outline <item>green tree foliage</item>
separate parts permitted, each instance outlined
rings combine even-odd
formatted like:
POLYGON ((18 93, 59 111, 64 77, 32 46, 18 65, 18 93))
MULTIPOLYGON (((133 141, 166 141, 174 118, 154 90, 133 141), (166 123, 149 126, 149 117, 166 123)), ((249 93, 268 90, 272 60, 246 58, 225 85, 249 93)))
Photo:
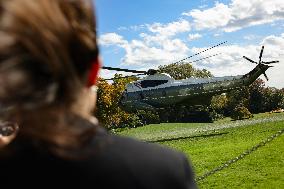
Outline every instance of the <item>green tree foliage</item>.
POLYGON ((264 112, 265 110, 264 102, 265 90, 265 83, 262 79, 258 79, 250 85, 249 90, 250 94, 249 101, 249 110, 254 113, 264 112))
POLYGON ((227 105, 226 110, 227 108, 227 113, 231 114, 233 110, 237 107, 243 107, 248 108, 249 102, 250 92, 248 87, 247 86, 243 86, 238 90, 233 90, 227 93, 228 102, 227 105))
POLYGON ((229 101, 226 93, 222 93, 224 94, 213 96, 211 102, 211 107, 213 111, 212 112, 214 120, 220 119, 224 117, 224 115, 228 115, 227 110, 228 112, 227 106, 228 108, 228 103, 229 101))
POLYGON ((284 89, 280 90, 272 87, 265 87, 265 83, 262 79, 258 79, 249 86, 244 86, 239 90, 235 90, 231 91, 224 96, 223 97, 217 96, 212 99, 211 105, 218 113, 222 113, 227 116, 231 115, 235 112, 237 107, 242 107, 247 108, 249 112, 256 113, 267 112, 284 107, 284 89))
POLYGON ((142 110, 138 110, 137 113, 138 116, 143 124, 155 124, 160 123, 160 118, 157 112, 149 111, 142 110))
POLYGON ((98 83, 97 101, 97 105, 96 116, 105 126, 106 128, 123 127, 131 127, 131 124, 135 124, 137 126, 141 125, 139 122, 139 118, 134 114, 128 113, 122 110, 119 106, 119 101, 122 93, 125 89, 126 85, 127 84, 134 80, 136 80, 136 78, 119 78, 122 76, 118 74, 116 74, 114 79, 112 83, 108 83, 106 80, 100 79, 98 83))
POLYGON ((250 93, 249 102, 249 110, 254 113, 265 112, 266 112, 280 108, 283 108, 284 104, 284 93, 283 91, 273 87, 265 87, 264 81, 260 79, 257 79, 249 88, 250 93))
POLYGON ((228 106, 228 101, 229 101, 227 96, 224 92, 223 94, 214 96, 211 101, 211 107, 216 111, 219 113, 224 113, 224 109, 228 106))
POLYGON ((271 111, 279 108, 283 108, 284 106, 284 94, 281 90, 271 87, 269 87, 265 89, 264 94, 264 99, 265 111, 271 111))
POLYGON ((204 69, 202 70, 196 69, 189 63, 174 63, 167 65, 163 66, 159 66, 158 72, 162 73, 166 73, 170 75, 172 77, 177 80, 189 78, 191 77, 204 78, 212 77, 213 75, 208 70, 204 69))

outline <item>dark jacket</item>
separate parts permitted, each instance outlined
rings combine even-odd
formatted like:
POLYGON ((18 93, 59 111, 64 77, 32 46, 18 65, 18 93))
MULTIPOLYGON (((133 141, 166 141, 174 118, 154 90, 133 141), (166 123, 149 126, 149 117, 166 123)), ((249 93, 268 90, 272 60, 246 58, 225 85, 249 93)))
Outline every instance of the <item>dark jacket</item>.
POLYGON ((53 186, 55 189, 57 185, 74 186, 81 188, 102 188, 145 189, 181 189, 196 188, 194 181, 193 173, 184 154, 169 149, 155 144, 150 144, 125 137, 121 137, 108 134, 105 132, 96 135, 88 148, 90 153, 87 158, 79 160, 64 160, 55 156, 43 149, 39 150, 31 145, 20 145, 22 146, 15 156, 0 159, 0 187, 17 185, 24 186, 42 188, 46 186, 53 186))

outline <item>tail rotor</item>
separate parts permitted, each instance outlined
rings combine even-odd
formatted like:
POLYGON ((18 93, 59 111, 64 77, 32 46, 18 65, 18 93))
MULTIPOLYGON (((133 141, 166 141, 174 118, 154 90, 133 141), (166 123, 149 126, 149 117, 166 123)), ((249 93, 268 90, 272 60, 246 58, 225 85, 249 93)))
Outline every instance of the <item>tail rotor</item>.
MULTIPOLYGON (((278 61, 270 61, 268 62, 262 61, 263 52, 264 50, 264 46, 262 46, 259 57, 259 62, 254 61, 251 59, 245 56, 242 57, 252 63, 260 65, 264 65, 269 68, 270 67, 274 67, 269 65, 269 64, 278 63, 280 62, 278 61)), ((267 81, 269 80, 268 76, 266 75, 265 71, 267 68, 265 70, 263 66, 260 66, 260 68, 263 72, 263 74, 267 81)))

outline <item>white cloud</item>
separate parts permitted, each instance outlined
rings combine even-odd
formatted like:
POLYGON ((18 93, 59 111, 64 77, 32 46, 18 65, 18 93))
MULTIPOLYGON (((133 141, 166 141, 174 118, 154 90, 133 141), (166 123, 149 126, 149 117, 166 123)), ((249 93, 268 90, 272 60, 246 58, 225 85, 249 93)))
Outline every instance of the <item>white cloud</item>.
POLYGON ((134 40, 129 42, 125 57, 121 60, 123 65, 136 65, 134 66, 153 68, 159 65, 168 64, 172 62, 180 59, 186 56, 189 50, 185 43, 181 39, 175 38, 175 35, 185 32, 190 31, 191 27, 189 22, 185 20, 181 20, 173 22, 167 24, 155 23, 150 25, 146 25, 149 32, 151 33, 140 33, 141 40, 134 40))
POLYGON ((284 1, 282 0, 234 0, 228 5, 221 3, 217 2, 214 7, 204 10, 194 9, 181 15, 192 16, 195 28, 199 30, 206 29, 214 29, 219 28, 226 32, 230 32, 235 31, 241 29, 245 27, 262 24, 275 22, 277 20, 284 20, 284 1))
POLYGON ((109 45, 116 45, 123 46, 127 44, 128 43, 127 41, 123 39, 123 37, 115 33, 107 33, 105 34, 101 36, 100 36, 99 40, 99 44, 108 46, 109 45))
POLYGON ((149 25, 147 25, 148 28, 151 32, 159 34, 165 36, 173 36, 179 33, 186 32, 191 30, 191 24, 186 20, 182 20, 184 19, 177 21, 166 24, 156 23, 149 25))
POLYGON ((126 54, 122 60, 122 65, 130 65, 138 67, 144 67, 153 68, 159 65, 168 64, 180 58, 185 56, 188 52, 188 48, 181 40, 177 39, 165 39, 162 41, 156 41, 155 37, 151 36, 145 36, 143 41, 134 40, 130 42, 128 47, 130 47, 126 49, 126 54), (149 38, 155 38, 153 39, 147 39, 149 38), (151 40, 151 42, 148 41, 151 40))
POLYGON ((127 41, 117 34, 113 33, 107 34, 102 36, 99 40, 101 45, 107 46, 112 45, 117 46, 125 50, 125 55, 120 61, 122 66, 133 66, 137 68, 145 67, 152 68, 156 67, 159 65, 168 64, 172 62, 180 59, 186 56, 189 50, 185 43, 180 40, 175 38, 173 39, 157 35, 158 36, 153 36, 146 34, 141 34, 142 40, 137 40, 127 41))
POLYGON ((143 25, 139 25, 131 26, 130 29, 134 31, 138 31, 145 28, 145 25, 141 24, 143 25))
POLYGON ((215 6, 215 7, 208 9, 201 11, 203 10, 195 9, 193 10, 188 13, 183 13, 183 15, 186 15, 191 16, 194 18, 195 28, 198 29, 203 29, 208 28, 212 29, 223 26, 226 26, 231 18, 231 9, 226 5, 217 2, 215 6))
POLYGON ((279 49, 275 49, 273 50, 280 51, 278 50, 282 51, 283 54, 284 48, 284 33, 283 33, 279 36, 271 35, 266 37, 262 40, 261 44, 266 45, 268 45, 270 47, 271 45, 271 48, 277 48, 279 49))
POLYGON ((118 28, 119 31, 128 30, 134 31, 138 31, 143 29, 147 26, 143 24, 140 25, 135 25, 128 27, 122 26, 118 28))
POLYGON ((198 39, 202 37, 202 35, 198 33, 194 33, 196 34, 189 34, 188 37, 189 42, 190 41, 198 39))
POLYGON ((187 52, 188 50, 188 49, 186 45, 182 40, 175 38, 171 38, 167 36, 159 35, 151 35, 143 33, 143 34, 139 35, 143 38, 143 43, 144 41, 145 45, 159 48, 164 49, 168 51, 179 52, 187 52))
MULTIPOLYGON (((223 53, 219 55, 205 60, 201 62, 197 62, 193 64, 199 68, 204 68, 210 71, 216 76, 240 75, 245 73, 252 69, 254 65, 251 64, 241 57, 244 56, 252 57, 257 57, 259 52, 259 47, 257 46, 249 46, 243 47, 236 45, 230 45, 226 46, 221 46, 217 48, 215 48, 207 52, 208 53, 201 54, 201 58, 204 57, 218 53, 223 53)), ((206 48, 193 48, 192 50, 194 53, 199 52, 205 49, 206 48)))
POLYGON ((270 79, 267 83, 269 86, 273 86, 279 88, 284 88, 284 77, 283 73, 284 67, 284 34, 283 32, 280 36, 276 36, 272 35, 265 38, 263 40, 261 44, 265 46, 264 55, 264 60, 270 61, 271 59, 273 60, 277 60, 281 61, 273 66, 276 66, 272 68, 267 71, 267 74, 270 79), (270 57, 269 59, 267 58, 270 57))
POLYGON ((118 72, 109 70, 103 69, 102 68, 99 72, 99 77, 106 79, 110 79, 114 77, 114 75, 118 72))
POLYGON ((115 33, 109 33, 102 35, 99 39, 100 44, 106 46, 113 45, 121 48, 125 50, 125 55, 120 61, 120 66, 132 66, 136 68, 146 67, 150 68, 154 68, 160 65, 167 64, 185 57, 188 53, 189 49, 183 41, 177 38, 173 38, 172 34, 178 32, 173 26, 176 24, 168 24, 166 27, 169 32, 161 34, 160 31, 160 27, 152 27, 152 31, 154 31, 153 28, 155 28, 158 33, 153 35, 142 33, 140 34, 141 40, 137 40, 127 41, 121 36, 115 33), (168 34, 171 33, 171 35, 168 34))
MULTIPOLYGON (((137 68, 145 67, 152 68, 157 67, 157 65, 167 64, 185 57, 189 50, 185 43, 181 39, 175 38, 175 35, 185 32, 190 31, 191 27, 189 21, 183 20, 177 21, 165 24, 157 23, 137 26, 138 28, 147 27, 148 33, 140 33, 140 39, 128 41, 118 34, 114 33, 107 33, 99 37, 99 42, 101 45, 108 46, 113 45, 121 48, 125 50, 125 55, 120 61, 120 66, 133 66, 137 68)), ((136 28, 130 27, 131 30, 136 28)))

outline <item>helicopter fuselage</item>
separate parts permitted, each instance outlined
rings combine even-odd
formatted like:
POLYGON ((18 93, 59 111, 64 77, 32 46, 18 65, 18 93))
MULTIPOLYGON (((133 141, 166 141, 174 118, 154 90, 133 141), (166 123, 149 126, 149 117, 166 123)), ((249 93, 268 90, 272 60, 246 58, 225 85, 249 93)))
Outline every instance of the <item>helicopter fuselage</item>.
POLYGON ((196 106, 197 105, 209 105, 213 96, 234 90, 244 86, 250 85, 252 83, 270 67, 263 64, 259 64, 251 71, 244 75, 206 78, 192 78, 180 80, 176 80, 172 78, 167 74, 158 74, 151 75, 141 80, 136 81, 127 85, 125 90, 122 95, 120 102, 122 108, 130 112, 134 112, 138 110, 149 110, 154 111, 158 108, 168 107, 172 105, 179 104, 196 106))

